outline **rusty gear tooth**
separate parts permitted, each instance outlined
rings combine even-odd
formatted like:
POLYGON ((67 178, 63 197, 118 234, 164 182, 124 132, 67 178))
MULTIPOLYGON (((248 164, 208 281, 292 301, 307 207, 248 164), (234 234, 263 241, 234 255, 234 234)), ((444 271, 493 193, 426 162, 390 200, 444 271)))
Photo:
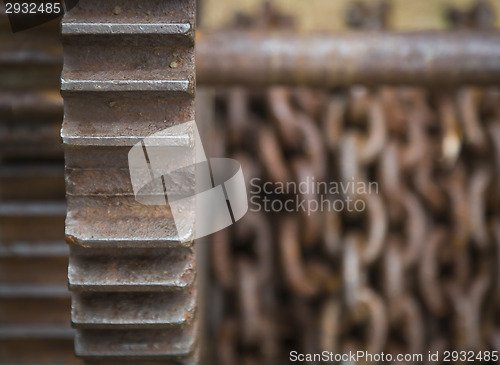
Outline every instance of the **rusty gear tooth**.
POLYGON ((103 248, 128 247, 132 248, 149 247, 185 247, 191 244, 180 242, 176 232, 171 212, 164 206, 145 206, 135 201, 134 197, 104 197, 91 196, 87 197, 68 195, 68 211, 66 223, 66 235, 74 237, 74 242, 84 247, 103 248))
MULTIPOLYGON (((75 350, 77 356, 89 359, 179 360, 187 364, 197 364, 197 331, 196 251, 192 241, 178 236, 169 206, 145 206, 135 200, 128 169, 128 153, 131 147, 145 138, 170 126, 194 120, 194 1, 142 2, 140 6, 130 1, 109 1, 81 0, 73 10, 65 15, 61 28, 65 61, 61 81, 61 92, 64 98, 65 116, 61 133, 65 150, 68 208, 66 224, 66 238, 71 245, 68 275, 72 299, 72 324, 76 327, 75 350), (150 9, 146 14, 140 7, 150 9)), ((174 177, 173 183, 183 186, 174 177)))
POLYGON ((79 328, 99 329, 114 328, 118 329, 125 328, 131 329, 148 327, 155 328, 166 328, 180 326, 187 326, 194 317, 196 312, 196 293, 192 293, 194 289, 188 291, 166 292, 124 293, 95 293, 91 292, 73 293, 72 320, 73 326, 79 328), (93 307, 100 307, 102 316, 93 316, 93 307))
POLYGON ((75 337, 75 352, 77 356, 88 358, 126 358, 149 359, 175 359, 193 356, 196 344, 196 326, 192 326, 187 328, 180 327, 176 328, 156 330, 157 329, 111 330, 78 330, 75 337))
POLYGON ((70 251, 69 272, 69 285, 71 290, 94 291, 140 291, 166 291, 187 289, 193 285, 195 277, 195 254, 192 248, 170 249, 160 248, 150 249, 136 248, 96 249, 73 246, 70 251))

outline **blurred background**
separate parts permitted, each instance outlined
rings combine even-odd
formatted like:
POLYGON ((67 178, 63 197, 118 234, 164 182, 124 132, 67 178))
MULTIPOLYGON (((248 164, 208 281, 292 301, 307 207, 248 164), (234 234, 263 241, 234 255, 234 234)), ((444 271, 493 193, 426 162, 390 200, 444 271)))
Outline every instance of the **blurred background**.
MULTIPOLYGON (((203 130, 206 153, 214 157, 232 157, 242 164, 249 191, 251 179, 259 178, 259 184, 314 180, 329 182, 376 182, 379 190, 373 194, 346 193, 342 198, 361 199, 367 208, 361 212, 249 212, 239 223, 210 237, 203 253, 207 262, 198 269, 202 276, 205 328, 203 362, 214 364, 288 364, 290 350, 302 353, 365 351, 373 353, 423 353, 449 350, 500 351, 500 89, 496 87, 475 87, 458 82, 451 86, 394 86, 379 84, 326 87, 303 86, 291 75, 289 85, 260 85, 212 86, 199 77, 196 96, 198 127, 203 130)), ((73 356, 73 331, 70 327, 70 294, 67 288, 68 249, 64 239, 65 198, 64 165, 60 135, 64 107, 59 93, 62 58, 58 20, 13 35, 3 14, 0 28, 0 364, 69 364, 82 362, 73 356)), ((500 1, 432 0, 408 1, 291 0, 259 1, 199 0, 197 44, 212 32, 281 32, 296 38, 314 32, 374 31, 438 31, 477 30, 488 34, 496 31, 500 1)), ((301 194, 305 200, 319 199, 316 193, 301 194)), ((244 74, 245 63, 232 65, 244 74)), ((273 196, 276 200, 290 199, 290 195, 273 196)))

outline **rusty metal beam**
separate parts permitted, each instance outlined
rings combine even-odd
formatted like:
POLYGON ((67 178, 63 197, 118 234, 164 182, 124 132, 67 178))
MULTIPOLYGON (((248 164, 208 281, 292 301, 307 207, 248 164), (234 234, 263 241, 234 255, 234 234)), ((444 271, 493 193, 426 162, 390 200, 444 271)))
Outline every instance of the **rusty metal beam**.
MULTIPOLYGON (((379 32, 355 32, 300 35, 293 33, 259 33, 244 31, 198 31, 196 43, 197 83, 201 85, 230 85, 238 84, 262 86, 276 84, 330 87, 358 84, 394 84, 441 86, 450 86, 461 84, 494 85, 500 81, 500 33, 470 31, 401 33, 379 32)), ((62 55, 39 50, 24 53, 20 56, 13 53, 0 56, 0 63, 10 64, 20 62, 20 57, 26 62, 33 60, 49 60, 54 63, 62 63, 62 55)), ((41 108, 51 108, 59 112, 61 106, 57 98, 46 100, 36 95, 16 99, 15 110, 25 113, 31 105, 37 105, 41 108), (24 99, 30 106, 21 105, 24 99)), ((108 87, 105 82, 96 81, 91 84, 75 84, 73 79, 62 86, 67 89, 87 89, 108 87)), ((124 84, 123 88, 152 87, 146 84, 138 85, 124 84)), ((67 30, 77 35, 86 29, 74 27, 67 30)), ((176 87, 182 89, 185 85, 177 82, 176 87)), ((4 109, 0 100, 0 112, 4 109)))
POLYGON ((258 86, 266 86, 275 84, 302 85, 327 88, 357 84, 371 85, 392 84, 439 86, 450 86, 460 84, 490 85, 500 83, 500 32, 476 32, 470 31, 401 33, 379 32, 354 32, 334 34, 319 34, 301 35, 286 33, 220 31, 216 32, 198 32, 196 45, 197 69, 197 79, 200 84, 222 85, 239 84, 258 86))

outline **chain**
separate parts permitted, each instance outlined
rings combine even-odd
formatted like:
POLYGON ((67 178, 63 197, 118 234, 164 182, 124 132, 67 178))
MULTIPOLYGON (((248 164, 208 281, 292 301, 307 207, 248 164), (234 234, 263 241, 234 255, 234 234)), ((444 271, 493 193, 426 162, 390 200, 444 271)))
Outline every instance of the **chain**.
MULTIPOLYGON (((437 346, 447 350, 498 350, 498 290, 499 204, 498 131, 500 127, 498 108, 493 106, 500 101, 498 91, 467 89, 443 92, 406 88, 354 89, 325 93, 301 89, 272 88, 260 95, 229 88, 218 95, 218 124, 229 131, 226 153, 242 161, 248 181, 257 181, 261 184, 292 181, 298 183, 313 177, 318 181, 342 181, 377 182, 380 193, 361 196, 367 207, 363 212, 281 213, 252 212, 230 232, 220 233, 214 241, 213 270, 224 306, 219 317, 223 329, 231 328, 231 336, 218 338, 220 357, 233 344, 233 357, 268 363, 287 362, 287 346, 303 352, 344 351, 350 348, 385 353, 422 353, 437 346), (222 298, 235 298, 235 307, 222 298)), ((303 200, 320 199, 316 194, 299 196, 303 200)))
MULTIPOLYGON (((299 88, 272 87, 266 90, 231 88, 216 91, 216 130, 227 131, 223 153, 237 159, 242 163, 251 199, 257 181, 261 191, 267 186, 310 181, 376 183, 377 191, 369 193, 349 192, 330 197, 363 200, 364 211, 290 212, 252 211, 231 230, 219 233, 214 239, 212 255, 212 284, 219 310, 212 325, 215 336, 217 362, 223 364, 242 363, 289 364, 289 350, 305 353, 363 351, 374 353, 407 354, 459 350, 500 350, 500 325, 498 321, 500 241, 500 167, 500 94, 498 90, 466 87, 455 90, 432 90, 405 87, 349 88, 329 92, 299 88)), ((299 200, 320 200, 320 194, 296 192, 299 200)), ((291 197, 262 193, 258 196, 282 201, 291 197)))

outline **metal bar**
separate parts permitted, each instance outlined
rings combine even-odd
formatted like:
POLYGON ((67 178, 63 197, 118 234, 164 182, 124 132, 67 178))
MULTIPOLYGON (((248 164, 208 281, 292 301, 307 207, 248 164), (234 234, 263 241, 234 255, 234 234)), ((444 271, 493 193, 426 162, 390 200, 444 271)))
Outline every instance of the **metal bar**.
POLYGON ((52 201, 50 202, 31 202, 27 203, 23 202, 3 202, 0 208, 0 217, 26 217, 41 216, 45 217, 50 216, 64 216, 66 210, 66 206, 65 202, 52 201))
MULTIPOLYGON (((495 32, 462 31, 446 32, 393 33, 385 32, 353 32, 337 34, 316 34, 304 35, 276 33, 234 31, 198 32, 196 48, 197 56, 197 82, 202 85, 239 84, 260 86, 273 84, 302 85, 321 87, 345 86, 355 84, 404 84, 438 86, 465 84, 492 85, 500 82, 500 34, 495 32)), ((66 79, 63 83, 63 89, 79 89, 87 88, 98 89, 109 86, 114 80, 93 81, 89 84, 77 84, 66 79)), ((43 53, 30 52, 29 59, 49 59, 62 62, 62 56, 43 53)), ((158 83, 165 80, 149 80, 149 85, 142 82, 146 90, 158 89, 158 83)), ((175 80, 177 86, 189 92, 189 80, 175 80)), ((13 63, 19 60, 6 55, 0 61, 13 63)), ((137 86, 129 82, 121 86, 133 88, 137 86)), ((78 27, 78 35, 84 31, 78 27)), ((169 30, 161 29, 162 34, 169 30)), ((94 30, 94 34, 101 34, 94 30)))
POLYGON ((10 325, 0 327, 0 340, 25 339, 72 339, 74 335, 74 330, 67 325, 44 325, 40 326, 26 325, 10 325))
POLYGON ((447 33, 441 32, 397 33, 381 32, 352 32, 348 33, 299 35, 291 33, 239 32, 198 32, 196 48, 198 83, 216 85, 242 84, 250 86, 265 86, 274 84, 303 85, 325 88, 358 84, 372 85, 383 84, 427 85, 436 87, 464 84, 490 85, 500 83, 500 33, 490 32, 459 31, 447 33))
POLYGON ((69 249, 64 241, 44 241, 40 242, 18 241, 20 242, 4 243, 0 246, 0 258, 23 257, 38 257, 36 258, 45 257, 67 257, 69 253, 69 249))
POLYGON ((61 284, 43 284, 35 283, 21 284, 17 283, 13 284, 0 283, 0 298, 69 298, 69 294, 67 290, 67 285, 61 284))

